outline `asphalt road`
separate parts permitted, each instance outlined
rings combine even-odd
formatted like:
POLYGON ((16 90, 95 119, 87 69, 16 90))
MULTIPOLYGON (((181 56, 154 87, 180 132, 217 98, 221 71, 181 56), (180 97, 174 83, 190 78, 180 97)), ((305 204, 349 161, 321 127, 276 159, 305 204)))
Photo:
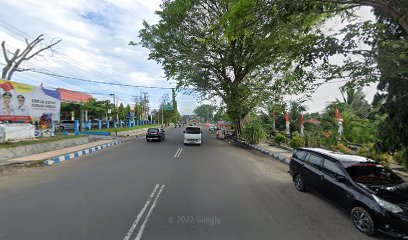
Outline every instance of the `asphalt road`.
POLYGON ((72 239, 133 239, 251 239, 372 239, 356 231, 346 214, 313 192, 301 193, 296 191, 287 170, 287 165, 234 145, 226 141, 217 140, 205 130, 202 146, 183 146, 182 128, 168 130, 165 142, 148 142, 141 139, 54 166, 28 169, 6 176, 0 177, 0 239, 39 239, 43 240, 72 239))

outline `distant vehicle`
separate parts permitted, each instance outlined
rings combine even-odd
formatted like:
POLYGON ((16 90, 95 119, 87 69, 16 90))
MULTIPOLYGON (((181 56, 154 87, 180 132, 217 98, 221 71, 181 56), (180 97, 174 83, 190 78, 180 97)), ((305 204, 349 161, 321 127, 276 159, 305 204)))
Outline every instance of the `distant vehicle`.
POLYGON ((59 124, 59 129, 62 130, 74 130, 75 122, 76 121, 70 120, 61 120, 59 124))
POLYGON ((403 180, 390 170, 375 161, 362 156, 352 155, 348 155, 317 148, 300 148, 294 152, 290 162, 290 173, 293 178, 296 189, 302 192, 308 188, 312 188, 324 195, 327 198, 346 210, 350 214, 352 222, 359 231, 368 235, 373 235, 377 230, 383 233, 400 238, 408 239, 408 183, 403 180))
POLYGON ((202 134, 201 127, 197 126, 188 126, 184 132, 184 144, 196 144, 201 145, 202 139, 202 134))
POLYGON ((213 131, 217 130, 217 127, 214 125, 210 125, 209 127, 209 131, 213 131))
POLYGON ((161 141, 165 140, 165 133, 164 129, 160 128, 149 128, 146 134, 146 138, 147 142, 150 142, 152 140, 157 140, 161 141))

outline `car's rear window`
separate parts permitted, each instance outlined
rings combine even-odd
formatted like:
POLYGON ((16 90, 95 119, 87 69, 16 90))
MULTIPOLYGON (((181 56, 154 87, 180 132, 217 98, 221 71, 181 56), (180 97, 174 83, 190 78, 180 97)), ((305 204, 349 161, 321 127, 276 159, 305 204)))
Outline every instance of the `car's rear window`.
POLYGON ((199 134, 201 133, 201 129, 200 128, 192 127, 187 127, 186 129, 186 133, 189 134, 199 134))
POLYGON ((346 168, 347 171, 353 180, 360 183, 371 184, 394 184, 403 182, 403 180, 398 176, 390 170, 379 164, 370 162, 360 162, 362 163, 357 163, 350 166, 346 168))
POLYGON ((159 132, 159 130, 155 128, 152 128, 148 129, 148 132, 151 133, 155 133, 159 132))

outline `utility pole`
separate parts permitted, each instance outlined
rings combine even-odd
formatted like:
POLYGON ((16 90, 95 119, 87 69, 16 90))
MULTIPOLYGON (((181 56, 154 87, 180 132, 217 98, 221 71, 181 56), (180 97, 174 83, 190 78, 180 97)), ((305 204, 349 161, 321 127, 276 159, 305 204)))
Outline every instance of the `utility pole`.
POLYGON ((147 119, 148 120, 147 112, 149 111, 148 106, 148 93, 146 92, 141 92, 141 95, 143 95, 143 114, 142 112, 144 119, 145 120, 147 119))
POLYGON ((164 103, 163 101, 162 110, 162 128, 164 128, 164 103))
POLYGON ((134 96, 135 98, 135 104, 134 113, 137 120, 138 114, 137 116, 138 112, 138 97, 140 96, 134 96))
MULTIPOLYGON (((114 111, 116 114, 116 125, 118 121, 118 115, 116 111, 116 107, 115 94, 111 94, 109 95, 113 96, 114 111)), ((115 135, 117 135, 117 130, 115 127, 115 135)))

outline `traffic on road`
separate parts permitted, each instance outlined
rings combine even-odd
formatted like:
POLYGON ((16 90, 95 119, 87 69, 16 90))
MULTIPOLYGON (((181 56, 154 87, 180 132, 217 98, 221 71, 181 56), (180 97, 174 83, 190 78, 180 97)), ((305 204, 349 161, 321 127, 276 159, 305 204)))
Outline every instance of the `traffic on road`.
MULTIPOLYGON (((345 156, 323 151, 302 149, 295 152, 290 166, 247 149, 229 139, 222 141, 216 139, 215 134, 208 130, 201 132, 197 127, 188 131, 189 125, 184 129, 166 128, 166 142, 144 142, 139 138, 111 149, 98 152, 90 156, 49 168, 34 168, 3 177, 0 183, 0 224, 2 228, 0 239, 227 239, 361 239, 371 239, 359 231, 370 234, 380 222, 384 224, 382 230, 396 231, 407 229, 397 223, 398 219, 403 219, 404 205, 392 205, 387 194, 394 185, 403 186, 401 180, 390 172, 383 170, 373 162, 355 157, 348 160, 345 156), (184 144, 184 131, 202 134, 203 141, 200 147, 184 144), (331 204, 332 199, 352 210, 351 214, 340 211, 336 204, 331 204), (313 189, 312 193, 300 194, 295 190, 303 191, 313 189), (375 183, 377 187, 368 188, 362 184, 375 183), (316 157, 317 165, 312 165, 314 159, 312 155, 316 157), (383 189, 378 184, 382 184, 387 189, 383 189), (321 165, 321 171, 315 168, 321 165), (287 173, 289 169, 293 177, 287 173)), ((158 135, 160 129, 152 128, 147 131, 158 135)), ((403 192, 403 188, 395 188, 394 194, 403 192)), ((386 235, 377 235, 375 239, 387 239, 386 235)))

